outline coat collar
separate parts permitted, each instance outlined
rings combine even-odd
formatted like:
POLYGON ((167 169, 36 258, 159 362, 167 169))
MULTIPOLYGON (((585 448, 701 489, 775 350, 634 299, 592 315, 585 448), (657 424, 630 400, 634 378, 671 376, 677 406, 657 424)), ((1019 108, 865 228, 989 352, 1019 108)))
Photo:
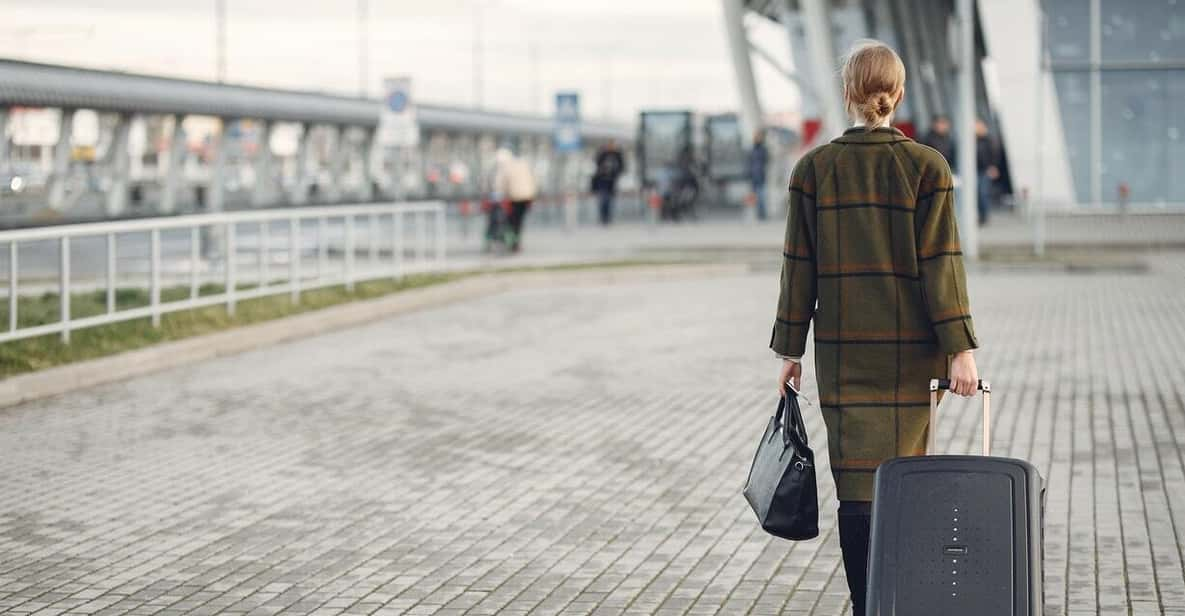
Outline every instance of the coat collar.
POLYGON ((843 134, 832 141, 833 143, 854 144, 887 143, 892 143, 910 140, 899 130, 892 127, 879 127, 867 132, 862 125, 845 130, 843 134))

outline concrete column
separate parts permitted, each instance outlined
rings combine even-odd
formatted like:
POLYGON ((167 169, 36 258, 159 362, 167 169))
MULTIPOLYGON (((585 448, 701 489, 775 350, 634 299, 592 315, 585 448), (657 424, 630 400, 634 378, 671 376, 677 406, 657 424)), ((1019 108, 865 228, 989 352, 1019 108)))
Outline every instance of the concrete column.
POLYGON ((120 216, 126 208, 128 195, 129 157, 129 133, 133 117, 129 114, 121 113, 115 126, 108 156, 109 162, 110 184, 106 197, 106 217, 113 218, 120 216))
POLYGON ((1089 154, 1090 202, 1092 207, 1101 207, 1103 203, 1102 175, 1103 171, 1102 144, 1102 129, 1103 125, 1101 99, 1101 47, 1102 43, 1101 34, 1101 0, 1090 0, 1090 69, 1089 122, 1090 150, 1089 154))
POLYGON ((48 204, 51 209, 58 210, 62 209, 65 204, 66 185, 68 180, 72 149, 72 132, 75 109, 61 109, 58 140, 54 147, 53 166, 51 173, 52 180, 48 197, 48 204))
POLYGON ((312 124, 304 123, 295 154, 295 167, 293 187, 289 196, 290 203, 299 205, 307 202, 308 188, 307 180, 308 174, 308 163, 310 134, 312 130, 312 124))
POLYGON ((343 195, 343 185, 348 166, 349 152, 347 145, 347 127, 341 125, 333 126, 332 146, 330 156, 330 184, 325 193, 325 199, 329 202, 341 201, 343 195))
POLYGON ((219 131, 216 137, 211 140, 212 152, 213 157, 210 163, 210 178, 207 193, 207 203, 206 211, 213 213, 225 211, 225 197, 224 192, 227 144, 226 139, 227 127, 234 119, 221 118, 219 131))
POLYGON ((361 201, 372 201, 375 197, 374 185, 381 181, 381 175, 375 168, 381 168, 382 151, 376 138, 377 127, 368 127, 364 129, 365 134, 361 147, 362 169, 362 185, 359 191, 359 197, 361 201))
POLYGON ((183 182, 183 166, 186 153, 186 140, 182 124, 184 115, 173 115, 173 128, 169 148, 168 165, 161 195, 160 214, 170 214, 177 210, 177 197, 183 182))
POLYGON ((958 168, 961 188, 958 201, 962 205, 959 223, 961 249, 969 259, 978 258, 978 238, 977 185, 975 129, 976 111, 975 96, 976 60, 974 33, 974 0, 958 0, 957 6, 959 25, 959 65, 958 96, 959 112, 954 131, 958 137, 958 168))
POLYGON ((6 166, 9 162, 10 155, 9 142, 7 131, 8 122, 10 113, 8 107, 0 107, 0 167, 6 166))
POLYGON ((741 105, 741 120, 744 143, 749 144, 755 131, 762 125, 762 111, 751 63, 749 44, 743 21, 744 11, 744 0, 722 0, 725 26, 733 68, 741 105))
POLYGON ((269 204, 274 198, 273 194, 274 180, 273 176, 274 158, 271 148, 271 138, 274 122, 269 120, 262 122, 259 138, 259 145, 254 159, 255 182, 253 187, 252 202, 254 206, 259 207, 269 204))
POLYGON ((840 134, 848 124, 843 102, 842 87, 838 76, 837 55, 833 42, 829 0, 802 0, 800 3, 804 21, 805 38, 810 57, 806 63, 813 72, 813 79, 819 99, 823 121, 823 139, 828 140, 840 134))

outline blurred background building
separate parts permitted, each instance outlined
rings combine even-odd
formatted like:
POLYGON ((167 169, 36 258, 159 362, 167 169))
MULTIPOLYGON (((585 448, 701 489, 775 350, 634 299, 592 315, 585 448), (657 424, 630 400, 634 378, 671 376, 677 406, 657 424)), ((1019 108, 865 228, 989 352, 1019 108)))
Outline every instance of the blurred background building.
MULTIPOLYGON (((1004 153, 1004 190, 1019 199, 1025 194, 1050 209, 1107 210, 1121 206, 1149 209, 1180 209, 1185 203, 1185 186, 1177 170, 1185 153, 1185 119, 1179 103, 1185 96, 1185 3, 1175 0, 994 0, 975 2, 975 110, 999 139, 1004 153)), ((857 39, 868 37, 882 39, 897 49, 907 66, 907 96, 895 122, 909 135, 924 135, 937 114, 958 120, 956 81, 960 70, 956 2, 949 0, 749 0, 744 8, 786 26, 799 69, 791 76, 814 96, 804 96, 802 109, 808 141, 838 103, 837 58, 857 39)))
POLYGON ((908 67, 907 96, 895 122, 907 134, 921 138, 940 115, 969 128, 959 109, 958 77, 966 67, 974 73, 974 112, 1000 149, 1000 205, 1049 211, 1178 210, 1185 204, 1185 181, 1177 171, 1185 150, 1185 7, 1180 0, 998 0, 973 2, 973 66, 961 66, 958 0, 705 0, 698 2, 609 3, 596 7, 517 0, 381 5, 358 3, 155 3, 121 0, 101 9, 74 3, 14 3, 0 45, 0 118, 0 226, 305 204, 436 198, 459 204, 486 198, 494 150, 505 144, 530 161, 548 200, 586 194, 596 149, 612 140, 623 144, 627 162, 621 189, 641 204, 640 189, 657 188, 682 166, 696 176, 701 210, 732 215, 745 205, 745 156, 758 127, 772 135, 771 203, 774 207, 794 159, 806 148, 836 135, 845 125, 837 72, 841 54, 858 38, 875 37, 896 47, 908 67), (379 84, 393 75, 407 77, 416 90, 415 143, 395 144, 376 137, 386 100, 379 84), (557 148, 554 94, 576 92, 580 105, 575 147, 557 148))

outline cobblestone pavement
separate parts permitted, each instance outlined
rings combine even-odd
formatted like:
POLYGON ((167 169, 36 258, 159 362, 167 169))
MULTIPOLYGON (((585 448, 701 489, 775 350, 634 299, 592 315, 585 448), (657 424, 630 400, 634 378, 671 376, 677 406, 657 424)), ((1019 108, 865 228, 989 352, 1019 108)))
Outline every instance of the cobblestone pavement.
MULTIPOLYGON (((773 270, 739 278, 517 292, 425 312, 0 411, 0 613, 264 614, 784 614, 838 616, 847 608, 828 479, 824 476, 822 538, 799 544, 773 539, 759 531, 739 492, 757 439, 772 408, 775 363, 766 348, 777 284, 773 270)), ((1185 345, 1185 255, 1156 258, 1147 275, 981 271, 970 282, 984 348, 979 354, 983 374, 995 382, 995 451, 1035 461, 1049 482, 1046 567, 1047 615, 1185 614, 1182 548, 1185 543, 1185 376, 1178 353, 1185 345)), ((978 406, 962 399, 943 407, 939 439, 948 452, 976 448, 978 406)), ((815 448, 823 452, 820 421, 808 412, 815 448)))

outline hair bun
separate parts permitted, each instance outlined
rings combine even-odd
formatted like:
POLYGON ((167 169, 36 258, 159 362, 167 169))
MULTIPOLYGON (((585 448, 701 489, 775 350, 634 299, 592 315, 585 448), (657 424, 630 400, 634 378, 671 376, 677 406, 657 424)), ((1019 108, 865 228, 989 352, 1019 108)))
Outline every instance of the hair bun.
POLYGON ((888 93, 881 92, 873 97, 878 115, 882 117, 888 116, 893 110, 893 102, 888 93))
POLYGON ((880 92, 870 96, 866 101, 858 106, 858 110, 869 126, 880 123, 894 111, 893 99, 888 93, 884 92, 880 92))

